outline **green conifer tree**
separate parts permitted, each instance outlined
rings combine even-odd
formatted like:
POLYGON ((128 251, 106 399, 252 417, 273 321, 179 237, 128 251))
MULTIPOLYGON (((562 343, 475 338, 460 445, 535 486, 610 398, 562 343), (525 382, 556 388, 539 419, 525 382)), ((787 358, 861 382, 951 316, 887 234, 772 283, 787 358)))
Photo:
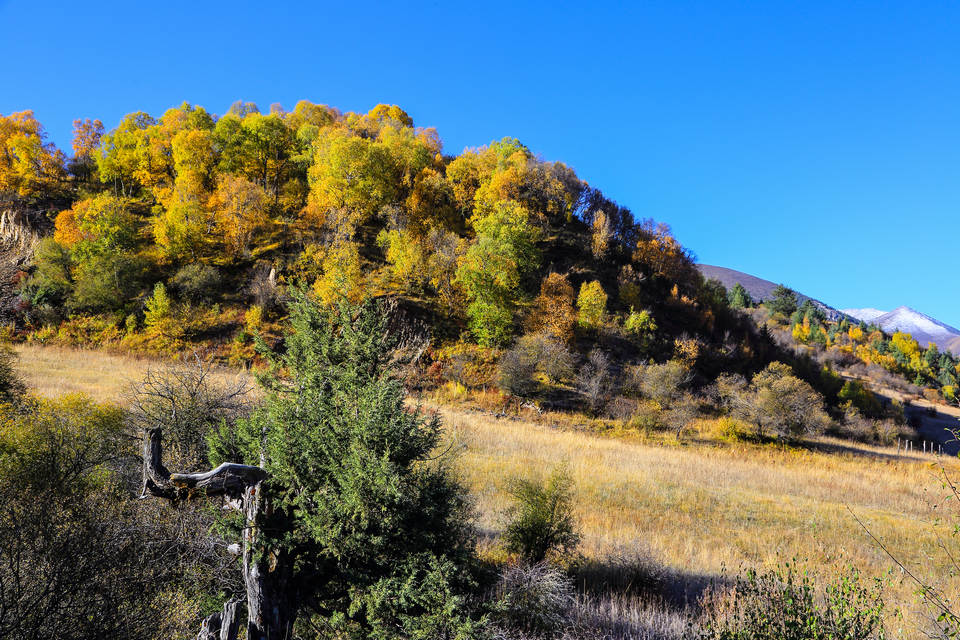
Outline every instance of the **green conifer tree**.
POLYGON ((739 282, 734 285, 729 294, 729 302, 731 307, 736 308, 748 308, 752 306, 753 302, 749 293, 739 282))
POLYGON ((210 438, 212 462, 241 460, 261 467, 269 474, 266 485, 273 514, 263 528, 263 550, 288 563, 287 600, 298 603, 298 617, 333 631, 337 637, 454 637, 472 624, 464 613, 464 594, 468 592, 474 537, 468 522, 465 493, 434 455, 442 437, 440 419, 406 407, 403 384, 392 374, 392 352, 384 317, 372 302, 356 307, 344 303, 324 309, 297 292, 291 306, 292 332, 286 337, 284 353, 277 354, 259 345, 275 368, 260 381, 269 394, 263 407, 231 433, 221 431, 210 438))
POLYGON ((770 299, 766 301, 766 306, 773 312, 782 314, 788 317, 792 315, 798 308, 796 293, 791 289, 780 283, 774 290, 770 299))

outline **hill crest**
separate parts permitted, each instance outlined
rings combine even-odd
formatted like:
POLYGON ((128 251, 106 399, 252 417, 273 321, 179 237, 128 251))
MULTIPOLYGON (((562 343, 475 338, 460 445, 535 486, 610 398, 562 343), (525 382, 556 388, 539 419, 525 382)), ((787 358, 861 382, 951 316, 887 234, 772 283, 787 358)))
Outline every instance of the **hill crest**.
MULTIPOLYGON (((724 267, 702 264, 696 264, 704 278, 719 280, 728 290, 738 283, 746 289, 752 299, 759 302, 771 298, 774 290, 779 284, 749 274, 724 267)), ((816 299, 795 290, 799 305, 808 299, 826 314, 827 318, 831 320, 838 320, 844 318, 844 313, 816 299)))

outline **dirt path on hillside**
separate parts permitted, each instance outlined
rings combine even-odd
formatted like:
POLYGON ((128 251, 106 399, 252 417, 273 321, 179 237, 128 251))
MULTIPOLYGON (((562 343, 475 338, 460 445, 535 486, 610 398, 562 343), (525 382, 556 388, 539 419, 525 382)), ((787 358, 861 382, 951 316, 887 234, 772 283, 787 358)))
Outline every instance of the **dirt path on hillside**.
POLYGON ((876 395, 887 402, 895 400, 904 404, 905 417, 913 423, 918 425, 916 430, 920 439, 929 443, 935 443, 937 451, 941 446, 943 453, 952 456, 960 455, 960 441, 955 434, 960 433, 960 408, 939 404, 933 404, 925 399, 906 395, 896 390, 874 384, 870 381, 843 374, 844 379, 856 379, 861 381, 876 395))

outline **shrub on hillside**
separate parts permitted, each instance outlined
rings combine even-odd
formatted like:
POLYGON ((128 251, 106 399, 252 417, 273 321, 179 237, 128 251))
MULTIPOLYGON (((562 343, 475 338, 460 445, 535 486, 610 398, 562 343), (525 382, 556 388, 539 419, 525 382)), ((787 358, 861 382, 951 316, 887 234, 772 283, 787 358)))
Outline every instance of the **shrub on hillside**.
POLYGON ((67 305, 74 310, 97 312, 114 311, 120 309, 139 291, 145 265, 139 257, 123 253, 108 253, 95 256, 77 266, 74 272, 74 287, 67 305))
POLYGON ((532 395, 539 386, 535 376, 538 364, 536 354, 519 343, 513 348, 507 351, 501 358, 497 368, 497 378, 498 386, 511 394, 522 397, 532 395))
POLYGON ((552 638, 558 636, 570 624, 576 604, 575 592, 571 580, 560 568, 545 562, 531 564, 510 564, 503 569, 494 592, 494 612, 493 619, 496 637, 513 638, 519 633, 528 638, 552 638))
POLYGON ((846 381, 838 394, 838 398, 841 403, 847 403, 866 416, 874 418, 882 416, 883 408, 879 400, 872 392, 865 388, 862 382, 855 380, 853 381, 846 381))
POLYGON ((844 418, 833 427, 832 432, 839 436, 865 442, 873 442, 884 445, 893 445, 902 434, 900 428, 894 420, 870 418, 863 415, 854 408, 850 407, 845 411, 844 418))
POLYGON ((722 440, 735 441, 743 440, 753 436, 750 425, 739 419, 729 416, 722 416, 712 419, 702 419, 696 422, 700 433, 709 438, 722 440))
POLYGON ((61 309, 68 299, 74 287, 71 270, 72 264, 69 250, 49 237, 39 243, 33 258, 34 267, 32 275, 23 281, 20 293, 34 305, 48 307, 52 309, 61 309))
POLYGON ((613 377, 611 364, 609 356, 595 348, 589 355, 587 361, 578 372, 575 381, 577 390, 583 395, 590 409, 595 413, 599 413, 609 400, 613 387, 613 377))
POLYGON ((784 440, 794 440, 811 433, 819 433, 830 427, 831 421, 825 410, 822 396, 807 383, 796 377, 788 365, 775 361, 755 375, 749 385, 743 377, 735 374, 726 374, 719 376, 713 388, 718 405, 730 414, 754 425, 758 436, 762 437, 769 432, 784 440))
POLYGON ((537 333, 522 336, 513 347, 502 356, 498 366, 498 383, 501 388, 515 395, 524 396, 532 394, 538 386, 535 376, 538 372, 554 383, 572 376, 574 360, 572 353, 559 341, 547 333, 537 333))
POLYGON ((193 263, 180 268, 170 281, 171 286, 175 292, 182 300, 195 303, 211 302, 219 296, 223 287, 222 279, 218 270, 211 266, 198 263, 193 263))
POLYGON ((676 398, 670 403, 669 407, 664 413, 664 421, 669 428, 674 432, 675 437, 679 440, 684 431, 688 426, 697 416, 699 412, 699 405, 696 398, 689 394, 684 394, 676 398))
POLYGON ((648 348, 655 336, 657 325, 651 313, 647 310, 635 311, 632 307, 624 322, 624 330, 629 337, 640 347, 644 349, 648 348))
POLYGON ((883 616, 885 608, 880 581, 865 587, 858 571, 850 567, 824 588, 819 587, 805 570, 799 570, 794 563, 788 563, 770 572, 762 573, 752 570, 739 577, 730 592, 712 595, 706 599, 704 620, 701 626, 701 640, 867 640, 885 637, 883 616))
POLYGON ((662 404, 670 404, 676 400, 682 392, 682 388, 692 380, 692 373, 680 360, 671 360, 661 364, 652 364, 637 370, 640 389, 643 395, 662 404))
POLYGON ((646 434, 663 429, 666 417, 660 404, 654 401, 645 400, 637 404, 636 409, 627 424, 628 427, 639 431, 646 434))
POLYGON ((540 563, 551 553, 562 553, 571 551, 578 545, 580 537, 576 530, 573 508, 573 482, 566 468, 562 466, 557 468, 543 481, 519 479, 514 481, 509 491, 515 503, 506 511, 509 519, 503 535, 506 551, 517 554, 528 563, 540 563))
POLYGON ((830 420, 824 409, 823 398, 806 382, 796 377, 788 366, 776 361, 754 376, 751 384, 752 392, 753 417, 762 430, 772 430, 780 439, 793 440, 807 434, 821 432, 830 424, 830 420))

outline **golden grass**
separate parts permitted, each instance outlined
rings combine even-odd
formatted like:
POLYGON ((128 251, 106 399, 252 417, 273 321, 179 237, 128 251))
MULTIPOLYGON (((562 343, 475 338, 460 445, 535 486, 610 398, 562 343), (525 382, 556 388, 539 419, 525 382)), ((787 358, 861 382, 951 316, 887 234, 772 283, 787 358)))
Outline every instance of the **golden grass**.
MULTIPOLYGON (((652 446, 453 410, 440 408, 453 440, 463 446, 458 469, 475 496, 484 526, 494 529, 500 524, 496 516, 508 506, 505 478, 540 474, 565 461, 577 485, 584 552, 599 557, 623 547, 646 547, 658 561, 680 575, 713 576, 745 566, 760 566, 797 557, 827 575, 850 562, 870 576, 879 576, 894 564, 854 519, 851 510, 906 564, 954 593, 960 593, 960 578, 947 578, 946 556, 938 547, 930 504, 940 496, 931 457, 894 458, 895 450, 827 441, 847 453, 829 453, 748 445, 652 446)), ((897 574, 889 591, 904 606, 908 635, 917 622, 914 586, 897 574)), ((949 459, 945 463, 954 475, 959 467, 949 459)))
MULTIPOLYGON (((166 366, 167 362, 157 359, 137 357, 64 347, 30 345, 14 345, 19 358, 18 366, 21 376, 32 391, 40 396, 53 397, 70 393, 85 393, 99 401, 110 402, 122 402, 131 384, 138 382, 149 369, 166 366)), ((227 382, 244 378, 252 382, 249 374, 231 369, 217 367, 211 372, 214 378, 227 382)))
MULTIPOLYGON (((934 459, 917 455, 897 459, 894 449, 825 440, 818 451, 728 443, 652 443, 591 435, 582 431, 556 429, 529 421, 495 418, 487 413, 430 405, 443 415, 450 441, 459 451, 454 467, 474 496, 481 526, 492 533, 499 529, 509 499, 505 488, 509 478, 537 476, 565 461, 575 479, 584 554, 598 558, 624 548, 643 548, 678 576, 710 577, 745 566, 767 565, 796 556, 827 576, 849 562, 868 575, 879 576, 894 565, 855 520, 855 513, 904 563, 953 594, 960 594, 960 577, 949 577, 944 553, 938 547, 931 506, 941 496, 934 459)), ((34 390, 45 395, 81 390, 103 400, 117 400, 124 386, 157 362, 90 352, 27 346, 18 348, 23 375, 34 390)), ((904 635, 916 636, 920 616, 914 586, 897 572, 888 591, 889 598, 904 608, 904 635)), ((953 476, 960 475, 956 460, 940 459, 953 476)))

